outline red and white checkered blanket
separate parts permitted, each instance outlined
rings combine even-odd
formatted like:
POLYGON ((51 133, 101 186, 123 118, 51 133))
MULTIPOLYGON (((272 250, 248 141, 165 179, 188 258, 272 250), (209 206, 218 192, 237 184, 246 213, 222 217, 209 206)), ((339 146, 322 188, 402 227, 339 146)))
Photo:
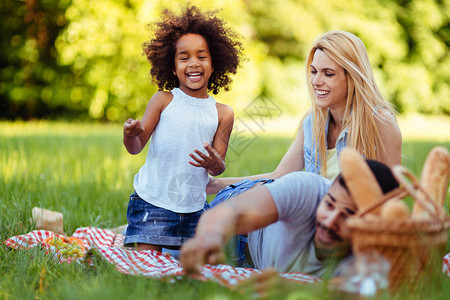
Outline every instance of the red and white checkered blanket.
MULTIPOLYGON (((144 251, 137 251, 120 247, 123 243, 123 235, 114 233, 113 231, 91 227, 83 227, 76 230, 72 236, 81 240, 85 243, 87 250, 94 249, 106 260, 114 265, 119 272, 131 275, 142 275, 157 278, 170 278, 170 280, 180 279, 185 274, 180 261, 169 255, 165 255, 159 252, 150 250, 144 251)), ((226 265, 207 265, 201 268, 200 274, 195 276, 195 279, 206 281, 211 280, 227 286, 231 286, 246 278, 261 271, 247 268, 236 268, 226 265)), ((84 258, 68 258, 64 257, 52 246, 44 242, 45 239, 56 236, 53 232, 41 230, 36 230, 24 235, 15 236, 3 242, 9 247, 17 249, 29 249, 36 246, 41 246, 45 248, 49 254, 52 253, 58 258, 60 262, 69 262, 86 259, 84 258)), ((302 273, 283 273, 279 275, 287 280, 304 283, 321 282, 320 278, 302 273)))
POLYGON ((443 270, 442 270, 444 274, 447 274, 445 275, 450 276, 450 253, 449 253, 445 255, 443 261, 443 270))
MULTIPOLYGON (((116 269, 120 272, 131 275, 141 275, 160 278, 180 279, 184 274, 180 261, 169 255, 165 255, 156 251, 139 251, 124 249, 120 247, 123 243, 123 235, 114 233, 113 231, 91 227, 83 227, 76 230, 71 237, 78 238, 84 242, 88 250, 95 248, 102 257, 109 262, 115 265, 116 269)), ((206 265, 195 278, 199 280, 210 280, 215 281, 227 286, 231 286, 246 278, 261 271, 255 269, 243 268, 236 268, 226 265, 206 265)), ((82 260, 85 258, 66 258, 57 252, 54 247, 44 242, 45 239, 56 236, 53 232, 41 230, 36 230, 24 235, 15 236, 9 239, 4 242, 7 246, 16 249, 29 249, 36 246, 41 246, 47 249, 47 253, 52 253, 62 262, 71 262, 77 260, 82 260)), ((301 273, 282 273, 279 275, 287 280, 304 283, 321 282, 320 278, 301 273)), ((450 252, 443 258, 443 272, 450 277, 450 252)))

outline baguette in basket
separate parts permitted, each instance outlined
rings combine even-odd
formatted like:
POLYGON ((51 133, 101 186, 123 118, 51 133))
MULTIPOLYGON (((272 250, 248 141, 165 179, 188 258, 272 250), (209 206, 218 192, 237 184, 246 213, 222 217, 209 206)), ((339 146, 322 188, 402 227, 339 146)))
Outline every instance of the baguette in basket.
POLYGON ((401 198, 397 198, 382 205, 381 210, 381 218, 387 220, 404 220, 409 218, 410 216, 409 208, 405 202, 403 202, 401 198))
MULTIPOLYGON (((426 197, 426 192, 431 199, 435 202, 437 206, 442 207, 444 206, 450 172, 450 155, 448 150, 441 146, 439 146, 432 149, 432 150, 427 157, 422 172, 420 183, 425 193, 419 191, 419 197, 426 197)), ((415 202, 413 207, 412 216, 415 218, 430 218, 430 215, 420 202, 415 202)))
POLYGON ((383 256, 389 260, 391 267, 389 274, 389 290, 394 293, 402 286, 407 286, 418 298, 425 298, 431 283, 424 278, 440 272, 448 236, 448 230, 450 226, 450 219, 443 209, 442 196, 443 184, 447 189, 447 182, 437 181, 430 185, 428 180, 438 172, 444 176, 448 176, 450 165, 443 163, 442 155, 445 151, 433 149, 427 161, 428 168, 432 168, 439 160, 439 171, 430 169, 424 171, 422 179, 427 177, 428 185, 428 191, 424 188, 423 181, 419 181, 410 171, 399 165, 393 167, 392 171, 401 187, 379 198, 376 202, 365 207, 346 221, 350 230, 353 254, 357 257, 375 253, 383 256), (410 215, 403 201, 406 196, 411 196, 416 208, 416 215, 410 215), (364 218, 370 211, 381 208, 382 213, 380 217, 374 216, 370 218, 364 218), (426 214, 426 218, 416 216, 419 209, 422 216, 426 214))
MULTIPOLYGON (((374 175, 365 161, 358 151, 350 148, 344 148, 340 155, 341 170, 350 194, 354 200, 359 210, 367 207, 378 201, 383 195, 383 193, 374 175)), ((379 215, 380 211, 379 209, 375 209, 369 214, 379 215)))

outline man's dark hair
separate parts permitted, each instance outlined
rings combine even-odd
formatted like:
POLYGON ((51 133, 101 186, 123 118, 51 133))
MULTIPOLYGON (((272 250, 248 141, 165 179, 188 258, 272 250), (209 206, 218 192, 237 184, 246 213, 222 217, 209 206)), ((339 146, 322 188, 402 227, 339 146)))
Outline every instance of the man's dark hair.
MULTIPOLYGON (((400 186, 397 181, 394 177, 389 167, 382 163, 374 160, 367 159, 366 161, 368 165, 375 177, 378 183, 382 190, 383 195, 400 186)), ((341 186, 348 192, 348 188, 342 175, 340 173, 336 180, 338 180, 341 186)))

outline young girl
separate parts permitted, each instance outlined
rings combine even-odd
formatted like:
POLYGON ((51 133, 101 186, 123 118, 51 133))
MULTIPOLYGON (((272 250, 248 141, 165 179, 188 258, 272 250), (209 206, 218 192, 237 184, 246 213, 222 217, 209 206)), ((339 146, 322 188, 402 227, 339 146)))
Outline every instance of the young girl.
POLYGON ((221 174, 225 169, 225 157, 234 119, 234 113, 230 107, 216 102, 207 92, 217 94, 220 88, 227 90, 231 80, 228 74, 235 73, 241 57, 241 43, 236 40, 236 35, 211 13, 203 13, 193 6, 187 8, 179 17, 166 10, 163 14, 162 21, 156 23, 155 36, 151 41, 144 43, 144 51, 152 67, 150 72, 160 89, 150 100, 141 121, 130 119, 125 122, 123 143, 130 154, 139 154, 152 135, 146 162, 135 176, 133 184, 135 191, 130 197, 127 213, 128 226, 126 232, 125 245, 136 245, 137 250, 147 250, 178 249, 185 240, 193 236, 199 218, 207 205, 205 189, 208 182, 208 173, 213 176, 221 174), (206 154, 195 151, 202 159, 202 163, 188 162, 188 156, 193 149, 199 149, 206 148, 206 154))

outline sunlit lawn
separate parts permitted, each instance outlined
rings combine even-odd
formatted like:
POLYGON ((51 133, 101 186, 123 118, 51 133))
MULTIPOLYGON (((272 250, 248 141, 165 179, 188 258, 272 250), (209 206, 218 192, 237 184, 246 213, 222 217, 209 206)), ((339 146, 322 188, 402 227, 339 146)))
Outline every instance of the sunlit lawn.
MULTIPOLYGON (((133 191, 132 184, 133 177, 145 160, 146 150, 138 156, 129 156, 122 144, 122 126, 115 124, 85 124, 49 122, 12 123, 1 122, 0 130, 0 243, 12 236, 35 230, 30 219, 32 207, 37 206, 62 212, 64 216, 64 230, 70 235, 77 227, 90 226, 105 228, 115 227, 126 223, 126 211, 129 194, 133 191)), ((173 284, 137 276, 127 276, 119 273, 110 265, 99 260, 94 267, 76 264, 58 264, 38 249, 27 251, 11 251, 1 244, 0 254, 0 299, 25 299, 65 298, 69 299, 104 298, 121 299, 130 297, 165 299, 190 298, 205 298, 225 299, 240 295, 214 283, 205 283, 187 280, 173 284)), ((286 134, 256 132, 252 134, 233 135, 227 159, 227 170, 223 176, 241 176, 270 171, 274 169, 290 144, 293 131, 286 134)), ((438 122, 430 121, 435 127, 428 136, 416 130, 416 137, 409 119, 399 124, 410 127, 404 132, 403 152, 403 164, 419 177, 426 155, 437 144, 450 148, 449 120, 444 118, 438 122)), ((312 290, 308 293, 319 298, 334 297, 322 290, 312 290)), ((310 289, 303 285, 302 290, 310 289)), ((450 281, 444 280, 448 287, 450 281)))

